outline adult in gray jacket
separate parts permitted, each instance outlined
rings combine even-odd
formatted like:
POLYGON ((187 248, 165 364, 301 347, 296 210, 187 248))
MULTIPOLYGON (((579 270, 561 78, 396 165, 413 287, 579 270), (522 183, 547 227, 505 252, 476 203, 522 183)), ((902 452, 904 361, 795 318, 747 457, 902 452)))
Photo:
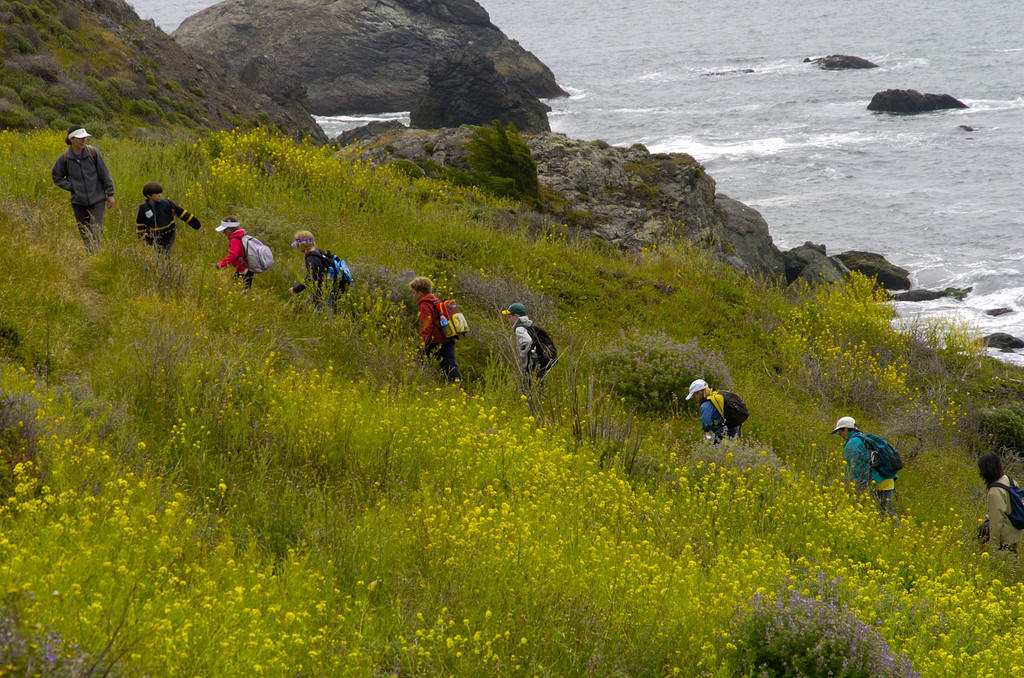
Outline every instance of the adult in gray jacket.
POLYGON ((92 136, 83 128, 71 128, 64 141, 70 147, 58 157, 52 169, 52 178, 55 185, 70 192, 72 206, 80 234, 88 251, 95 252, 102 245, 102 224, 105 208, 115 205, 113 181, 100 152, 85 141, 92 136))

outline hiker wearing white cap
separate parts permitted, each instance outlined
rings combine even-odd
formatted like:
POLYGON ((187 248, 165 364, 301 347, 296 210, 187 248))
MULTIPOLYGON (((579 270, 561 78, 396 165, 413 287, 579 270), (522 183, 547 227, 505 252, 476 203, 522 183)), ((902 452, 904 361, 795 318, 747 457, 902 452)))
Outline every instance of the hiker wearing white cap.
POLYGON ((842 415, 837 421, 831 433, 840 435, 845 441, 843 453, 848 477, 855 485, 858 491, 871 489, 881 512, 892 516, 896 515, 893 502, 896 476, 895 471, 902 467, 902 461, 889 443, 882 438, 860 431, 854 418, 842 415), (895 454, 895 460, 890 459, 895 454))
POLYGON ((84 128, 72 127, 64 139, 69 147, 58 157, 51 171, 54 184, 70 192, 73 211, 80 234, 88 251, 96 252, 102 244, 102 224, 106 208, 115 206, 114 185, 101 153, 86 142, 91 136, 84 128))
POLYGON ((245 232, 235 217, 228 216, 214 229, 218 232, 224 232, 228 239, 229 246, 228 255, 214 266, 219 269, 228 266, 233 266, 236 270, 235 276, 247 289, 251 287, 254 273, 248 269, 244 253, 243 239, 245 232))
POLYGON ((699 413, 702 429, 709 438, 713 438, 716 444, 726 435, 731 438, 738 437, 741 432, 741 426, 748 416, 747 408, 737 394, 727 391, 717 391, 711 388, 705 380, 698 378, 691 383, 685 400, 695 398, 699 406, 699 413))

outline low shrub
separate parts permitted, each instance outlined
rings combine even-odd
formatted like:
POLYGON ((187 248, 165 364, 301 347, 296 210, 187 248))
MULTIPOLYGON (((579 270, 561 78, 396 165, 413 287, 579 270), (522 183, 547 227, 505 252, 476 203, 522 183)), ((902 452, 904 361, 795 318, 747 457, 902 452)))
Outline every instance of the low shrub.
POLYGON ((831 676, 835 678, 870 678, 919 675, 906 657, 894 653, 877 631, 858 619, 851 610, 830 601, 807 597, 796 591, 787 591, 772 602, 759 593, 754 596, 747 611, 737 617, 731 643, 736 647, 734 658, 742 675, 767 677, 784 676, 791 677, 831 676))
POLYGON ((980 413, 980 428, 988 436, 991 446, 1011 450, 1019 454, 1024 454, 1024 407, 1018 403, 1012 402, 1004 405, 982 409, 980 413))
POLYGON ((606 386, 639 411, 664 414, 675 411, 685 398, 690 383, 697 378, 703 378, 715 387, 731 388, 732 380, 723 358, 716 352, 701 348, 695 339, 685 344, 680 344, 662 332, 653 334, 634 334, 624 337, 619 346, 598 356, 597 365, 606 386))

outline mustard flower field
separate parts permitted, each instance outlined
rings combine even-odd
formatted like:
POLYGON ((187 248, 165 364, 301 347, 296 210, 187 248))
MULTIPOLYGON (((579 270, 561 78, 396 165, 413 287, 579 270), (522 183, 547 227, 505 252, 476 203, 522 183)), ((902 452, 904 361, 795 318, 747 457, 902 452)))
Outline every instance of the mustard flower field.
POLYGON ((844 286, 783 291, 716 265, 702 252, 667 245, 634 257, 608 250, 481 191, 367 166, 352 154, 297 144, 262 129, 199 138, 96 139, 114 176, 119 204, 107 214, 102 252, 85 256, 64 193, 52 186, 48 170, 64 144, 57 133, 0 134, 0 676, 992 676, 1024 670, 1024 588, 1016 558, 977 542, 974 531, 985 510, 974 459, 990 445, 977 414, 995 399, 1012 397, 1021 374, 985 357, 965 327, 933 325, 897 334, 891 311, 869 281, 855 276, 844 286), (897 485, 898 520, 885 518, 843 478, 841 440, 828 434, 837 416, 848 415, 894 442, 907 460, 897 485), (413 274, 432 276, 441 297, 458 299, 474 329, 457 347, 465 388, 444 385, 433 366, 419 361, 416 310, 407 284, 413 274), (286 291, 301 277, 301 257, 287 246, 299 228, 350 261, 356 282, 328 316, 286 291), (704 369, 743 396, 752 411, 742 438, 713 446, 701 436, 693 404, 674 396, 704 369), (541 388, 521 388, 507 323, 498 311, 512 301, 526 302, 557 342, 562 358, 541 388), (134 218, 142 184, 152 179, 204 222, 201 230, 182 229, 168 261, 134 240, 134 218), (230 213, 273 248, 278 262, 246 292, 214 266, 228 245, 212 227, 230 213), (627 391, 602 365, 633 375, 627 391))

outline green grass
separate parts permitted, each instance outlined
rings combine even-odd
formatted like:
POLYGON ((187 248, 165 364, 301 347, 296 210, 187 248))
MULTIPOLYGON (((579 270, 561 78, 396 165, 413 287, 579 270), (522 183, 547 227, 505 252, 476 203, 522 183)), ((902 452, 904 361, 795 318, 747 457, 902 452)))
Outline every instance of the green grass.
MULTIPOLYGON (((0 134, 0 419, 0 606, 28 640, 59 633, 69 665, 85 656, 123 675, 749 675, 739 614, 757 594, 770 601, 791 589, 847 608, 925 675, 977 675, 1024 664, 1015 631, 1024 613, 1017 565, 985 553, 971 539, 983 502, 972 455, 985 443, 977 423, 995 393, 1010 397, 1017 371, 983 358, 962 329, 918 328, 911 338, 891 331, 889 310, 862 280, 825 290, 782 291, 751 280, 686 247, 663 246, 635 257, 575 238, 482 191, 383 169, 256 131, 159 142, 96 138, 114 176, 119 204, 107 213, 103 252, 85 256, 64 193, 50 183, 49 168, 64 146, 58 133, 0 134), (601 370, 603 355, 617 350, 616 371, 662 365, 672 354, 619 349, 636 336, 662 336, 659 342, 718 357, 751 411, 742 442, 711 449, 702 442, 692 402, 669 408, 641 406, 647 376, 635 379, 625 400, 601 370), (827 432, 842 413, 893 440, 909 461, 898 482, 899 528, 883 520, 842 481, 841 441, 827 432), (434 368, 418 363, 415 306, 406 284, 411 273, 431 275, 441 296, 457 298, 473 327, 458 347, 466 392, 442 385, 434 368), (287 292, 302 264, 288 244, 300 228, 352 263, 356 281, 333 318, 318 315, 287 292), (557 341, 562 359, 539 393, 519 394, 507 323, 498 310, 520 300, 557 341), (143 183, 152 180, 204 222, 200 232, 181 227, 169 264, 135 241, 134 218, 143 183), (278 262, 244 294, 213 263, 225 255, 226 239, 211 228, 230 213, 273 248, 278 262)), ((11 664, 24 674, 41 660, 28 649, 11 664)), ((658 388, 688 380, 665 366, 658 388)))

